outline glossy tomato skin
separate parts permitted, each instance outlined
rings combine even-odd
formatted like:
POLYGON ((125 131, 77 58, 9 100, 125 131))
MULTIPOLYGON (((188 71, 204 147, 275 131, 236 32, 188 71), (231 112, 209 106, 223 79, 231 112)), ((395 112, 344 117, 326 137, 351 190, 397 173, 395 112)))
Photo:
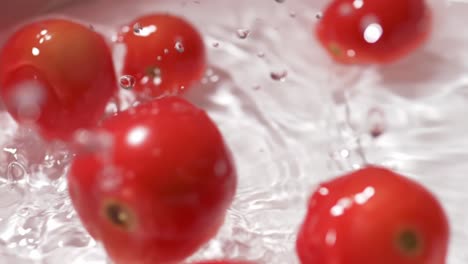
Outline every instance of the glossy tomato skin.
POLYGON ((322 19, 317 23, 316 32, 318 39, 335 61, 347 64, 383 64, 395 62, 421 46, 430 35, 432 14, 425 0, 334 0, 325 10, 322 19))
POLYGON ((175 97, 166 97, 161 99, 143 104, 119 114, 103 123, 102 131, 107 131, 113 138, 113 145, 109 150, 77 156, 71 167, 69 177, 69 190, 74 205, 83 223, 93 237, 102 241, 111 258, 118 264, 130 264, 177 263, 190 255, 215 234, 224 220, 226 210, 230 205, 236 189, 237 178, 231 155, 218 129, 205 112, 183 99, 175 97))
POLYGON ((104 113, 105 107, 110 98, 117 90, 116 78, 111 55, 109 48, 103 37, 86 26, 72 21, 61 19, 50 19, 33 22, 22 27, 14 33, 3 47, 0 56, 0 95, 9 113, 18 121, 22 123, 27 122, 37 126, 41 134, 47 139, 58 139, 69 140, 78 128, 89 128, 95 126, 104 113))
POLYGON ((197 81, 201 79, 204 74, 206 62, 205 48, 203 40, 196 28, 187 21, 180 17, 168 14, 153 14, 138 18, 123 28, 118 40, 124 43, 126 47, 126 54, 124 63, 123 74, 134 76, 136 79, 135 91, 140 94, 156 97, 163 95, 180 93, 188 89, 197 81))
POLYGON ((367 167, 354 172, 321 184, 310 199, 307 214, 298 234, 297 243, 297 252, 302 264, 361 264, 365 263, 394 264, 445 264, 449 235, 448 220, 441 206, 434 196, 422 186, 415 182, 387 169, 376 167, 367 167))

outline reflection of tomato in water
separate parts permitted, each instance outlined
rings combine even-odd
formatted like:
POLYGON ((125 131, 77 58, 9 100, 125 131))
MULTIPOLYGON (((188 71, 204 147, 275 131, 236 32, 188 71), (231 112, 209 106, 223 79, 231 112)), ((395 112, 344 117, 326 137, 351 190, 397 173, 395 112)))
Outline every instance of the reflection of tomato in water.
POLYGON ((420 46, 428 37, 431 30, 431 12, 425 0, 374 0, 370 1, 360 0, 334 0, 326 9, 316 28, 316 35, 321 43, 335 60, 342 63, 387 63, 395 61, 405 56, 420 46))
POLYGON ((198 31, 190 23, 179 17, 167 14, 154 14, 138 18, 122 29, 119 39, 126 45, 126 55, 122 74, 136 77, 135 91, 144 95, 157 96, 168 94, 176 94, 187 89, 197 81, 202 78, 205 68, 205 49, 202 37, 198 31))
POLYGON ((235 193, 237 178, 229 151, 218 129, 205 112, 180 98, 174 97, 166 97, 134 107, 103 122, 102 130, 108 132, 114 143, 112 147, 99 153, 78 155, 72 164, 69 177, 70 194, 74 205, 83 223, 94 237, 102 242, 112 259, 118 264, 140 264, 171 263, 183 260, 194 252, 217 233, 235 193))
POLYGON ((70 139, 72 135, 77 129, 94 127, 103 114, 107 103, 117 88, 116 79, 110 51, 104 39, 98 33, 83 25, 70 21, 59 19, 51 19, 34 22, 24 26, 12 35, 1 51, 0 60, 0 94, 7 109, 14 118, 20 122, 27 122, 35 124, 43 136, 48 139, 70 139))
POLYGON ((389 264, 444 264, 447 252, 449 233, 448 221, 442 207, 433 195, 421 185, 391 171, 386 169, 375 167, 368 167, 321 184, 310 199, 308 211, 304 222, 299 232, 297 242, 297 252, 302 264, 333 264, 337 263, 356 264, 370 263, 389 264))

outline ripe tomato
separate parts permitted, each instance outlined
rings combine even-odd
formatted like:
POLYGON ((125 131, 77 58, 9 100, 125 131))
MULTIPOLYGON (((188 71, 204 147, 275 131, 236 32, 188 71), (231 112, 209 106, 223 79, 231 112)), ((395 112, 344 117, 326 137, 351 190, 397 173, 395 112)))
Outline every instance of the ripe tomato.
POLYGON ((71 21, 60 19, 52 19, 33 22, 24 26, 14 33, 2 49, 0 56, 0 94, 7 109, 14 118, 21 123, 28 122, 37 126, 41 134, 47 139, 70 139, 73 133, 80 128, 88 128, 94 126, 103 115, 107 102, 117 89, 116 78, 110 51, 104 39, 97 33, 85 26, 71 21))
POLYGON ((188 22, 179 17, 167 14, 153 14, 136 19, 127 26, 123 27, 122 32, 119 37, 119 41, 123 42, 126 46, 127 51, 124 63, 123 74, 134 76, 136 79, 135 89, 138 93, 155 97, 168 94, 176 94, 189 88, 192 84, 203 76, 205 68, 205 49, 202 37, 198 31, 188 22))
POLYGON ((333 264, 337 263, 356 264, 370 263, 389 264, 444 264, 446 256, 449 237, 449 228, 446 216, 440 204, 432 194, 419 184, 396 173, 386 169, 375 167, 368 167, 321 184, 310 199, 307 215, 298 235, 297 244, 297 252, 302 264, 333 264))
POLYGON ((316 35, 321 43, 335 60, 342 63, 389 63, 401 58, 419 47, 428 37, 431 30, 431 12, 424 0, 334 0, 326 9, 322 18, 317 24, 316 35))
POLYGON ((218 129, 203 110, 197 108, 183 99, 175 97, 166 97, 159 100, 149 102, 120 113, 104 122, 101 133, 108 132, 113 141, 112 147, 101 152, 78 155, 71 166, 69 177, 69 190, 74 205, 83 223, 93 237, 102 241, 111 258, 118 264, 136 264, 173 263, 181 260, 190 255, 215 234, 224 220, 225 213, 233 198, 237 182, 235 170, 229 151, 218 129))

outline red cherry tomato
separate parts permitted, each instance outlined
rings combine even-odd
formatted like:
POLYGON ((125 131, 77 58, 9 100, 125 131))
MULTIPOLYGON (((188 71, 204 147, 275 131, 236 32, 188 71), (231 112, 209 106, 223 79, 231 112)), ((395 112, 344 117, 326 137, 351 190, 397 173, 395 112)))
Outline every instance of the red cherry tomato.
POLYGON ((70 139, 73 133, 80 128, 89 128, 95 125, 102 116, 106 105, 110 98, 117 90, 116 78, 110 51, 103 38, 97 33, 85 26, 74 22, 60 19, 53 19, 34 22, 23 27, 13 34, 3 48, 0 55, 0 94, 7 109, 18 122, 31 122, 36 125, 43 136, 47 139, 70 139))
POLYGON ((215 125, 204 111, 177 97, 167 97, 135 107, 103 122, 102 133, 107 131, 114 141, 113 146, 109 150, 96 153, 78 155, 71 166, 69 177, 69 190, 74 205, 83 223, 93 237, 102 241, 111 258, 118 264, 136 264, 172 263, 182 260, 194 252, 214 235, 224 220, 225 213, 233 198, 237 182, 235 170, 229 151, 220 133, 215 125))
POLYGON ((211 261, 205 261, 194 263, 195 264, 255 264, 254 262, 238 260, 213 260, 211 261))
POLYGON ((449 237, 449 228, 446 216, 440 204, 430 192, 417 183, 386 169, 375 167, 368 167, 335 179, 320 185, 309 201, 309 206, 306 218, 299 232, 297 242, 297 252, 302 264, 333 264, 337 263, 356 264, 370 263, 389 264, 444 264, 446 256, 449 237))
POLYGON ((427 39, 431 30, 431 12, 424 0, 334 0, 326 9, 321 20, 317 25, 316 32, 318 39, 336 61, 343 63, 388 63, 393 62, 403 57, 417 48, 427 39))
POLYGON ((145 95, 154 96, 179 93, 189 88, 192 84, 203 76, 205 68, 205 50, 203 40, 199 32, 188 22, 179 17, 166 14, 155 14, 138 18, 129 24, 129 26, 123 27, 119 40, 125 44, 127 49, 124 64, 123 74, 134 76, 136 79, 135 91, 145 95))

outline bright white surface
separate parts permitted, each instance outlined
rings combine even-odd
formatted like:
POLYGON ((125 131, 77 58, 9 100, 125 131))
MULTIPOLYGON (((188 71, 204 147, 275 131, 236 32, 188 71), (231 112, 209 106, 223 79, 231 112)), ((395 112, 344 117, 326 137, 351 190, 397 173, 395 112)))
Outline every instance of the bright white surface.
MULTIPOLYGON (((188 98, 208 111, 219 125, 234 153, 238 167, 240 183, 236 200, 219 235, 196 255, 197 259, 228 256, 244 256, 270 264, 296 264, 294 249, 295 234, 304 212, 306 198, 316 183, 362 164, 363 160, 391 167, 418 180, 434 191, 442 201, 451 219, 452 237, 448 264, 468 264, 468 233, 465 228, 468 221, 465 205, 468 201, 466 172, 468 168, 468 127, 467 123, 468 107, 468 26, 468 3, 432 0, 436 15, 436 27, 432 38, 426 47, 398 64, 385 67, 340 67, 331 62, 312 36, 312 27, 316 20, 315 16, 326 1, 286 0, 283 4, 272 0, 202 0, 198 1, 102 0, 64 8, 59 13, 72 16, 88 23, 111 38, 116 26, 124 24, 135 16, 151 12, 168 11, 185 16, 199 27, 205 36, 211 67, 204 83, 189 93, 188 98), (377 124, 386 126, 384 134, 376 140, 370 140, 369 129, 377 124), (238 32, 250 32, 247 36, 238 32)), ((3 263, 13 264, 34 263, 61 264, 105 264, 106 260, 102 249, 86 235, 71 207, 65 191, 64 172, 70 158, 60 145, 46 146, 36 141, 31 134, 18 129, 4 112, 0 117, 0 140, 3 150, 0 154, 0 236, 0 255, 3 263)))

